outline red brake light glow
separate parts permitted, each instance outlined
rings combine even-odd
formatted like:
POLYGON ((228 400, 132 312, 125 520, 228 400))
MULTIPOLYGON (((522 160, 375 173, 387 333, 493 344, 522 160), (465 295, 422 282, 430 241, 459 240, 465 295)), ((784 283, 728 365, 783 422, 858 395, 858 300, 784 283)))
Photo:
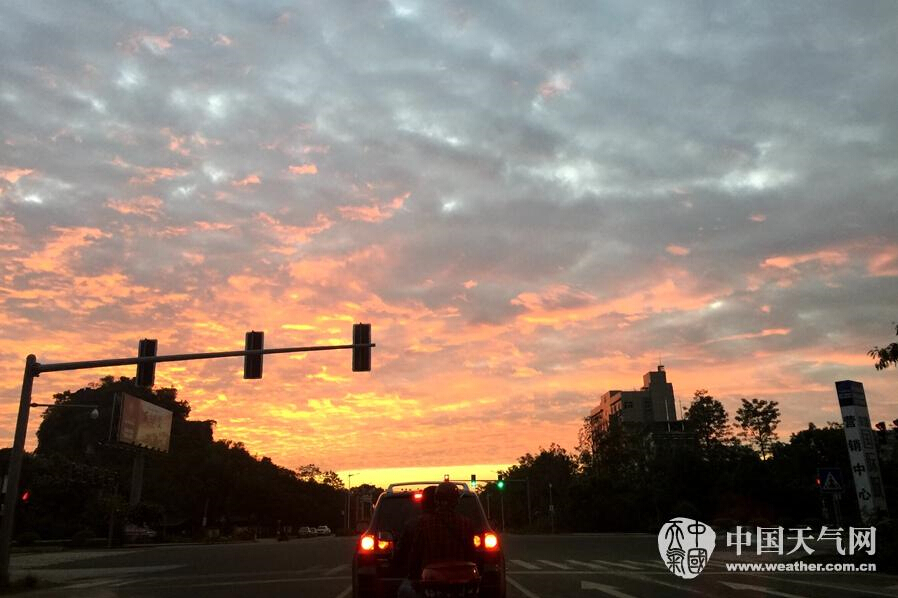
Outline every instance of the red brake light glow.
POLYGON ((415 492, 413 496, 414 500, 417 501, 421 501, 423 497, 423 492, 415 492))
POLYGON ((362 551, 369 552, 374 550, 375 542, 375 538, 370 535, 363 535, 360 541, 360 548, 362 551))
POLYGON ((484 536, 484 544, 485 548, 489 550, 495 550, 498 546, 498 538, 495 534, 491 533, 485 533, 484 536))

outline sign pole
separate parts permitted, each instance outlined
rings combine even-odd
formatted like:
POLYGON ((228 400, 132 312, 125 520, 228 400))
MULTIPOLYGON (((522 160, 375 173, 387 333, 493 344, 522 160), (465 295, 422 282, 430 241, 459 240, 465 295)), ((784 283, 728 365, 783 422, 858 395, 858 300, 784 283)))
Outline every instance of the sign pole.
POLYGON ((7 490, 3 504, 2 523, 0 523, 0 584, 8 587, 10 580, 9 575, 10 551, 12 540, 14 516, 19 490, 19 481, 23 459, 33 384, 33 380, 36 375, 35 366, 37 362, 35 355, 29 354, 26 359, 23 382, 13 447, 10 454, 8 469, 7 490))

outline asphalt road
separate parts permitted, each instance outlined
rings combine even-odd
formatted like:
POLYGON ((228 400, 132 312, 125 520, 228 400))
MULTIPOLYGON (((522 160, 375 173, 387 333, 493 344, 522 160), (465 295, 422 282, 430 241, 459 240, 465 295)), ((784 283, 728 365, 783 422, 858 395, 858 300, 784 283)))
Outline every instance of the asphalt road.
MULTIPOLYGON (((57 586, 32 592, 28 596, 55 598, 65 596, 92 598, 138 597, 145 598, 313 597, 346 598, 351 595, 350 565, 354 539, 330 537, 281 542, 265 541, 237 544, 165 546, 38 554, 15 554, 11 565, 15 576, 30 573, 57 586)), ((608 598, 727 596, 746 598, 769 596, 788 598, 898 597, 898 576, 870 573, 803 573, 733 572, 726 570, 726 561, 742 563, 758 562, 729 553, 715 552, 707 569, 693 581, 681 580, 666 570, 658 555, 655 535, 603 535, 502 536, 508 563, 508 598, 553 598, 557 597, 608 598)))

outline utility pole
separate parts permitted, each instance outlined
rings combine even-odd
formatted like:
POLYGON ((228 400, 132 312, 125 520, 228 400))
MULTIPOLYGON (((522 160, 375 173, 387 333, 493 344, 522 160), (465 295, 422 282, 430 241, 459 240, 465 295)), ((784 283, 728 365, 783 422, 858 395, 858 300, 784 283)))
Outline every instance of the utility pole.
POLYGON ((346 527, 347 531, 351 531, 350 527, 351 523, 350 519, 351 497, 351 479, 355 474, 348 474, 348 486, 347 490, 346 513, 346 527))
POLYGON ((555 510, 553 502, 552 483, 550 482, 548 483, 549 493, 549 512, 551 529, 551 533, 554 534, 555 532, 555 510))

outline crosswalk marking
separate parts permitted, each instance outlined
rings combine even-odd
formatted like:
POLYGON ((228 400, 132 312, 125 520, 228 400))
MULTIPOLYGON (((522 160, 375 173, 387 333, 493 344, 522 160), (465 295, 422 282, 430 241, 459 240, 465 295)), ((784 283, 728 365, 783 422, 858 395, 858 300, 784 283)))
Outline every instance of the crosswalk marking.
MULTIPOLYGON (((622 562, 627 563, 636 566, 637 568, 648 567, 665 570, 668 568, 661 564, 654 562, 641 562, 630 560, 626 560, 622 562)), ((622 563, 618 563, 620 566, 622 563)))
POLYGON ((620 562, 613 562, 596 559, 592 559, 593 562, 600 564, 605 565, 613 569, 622 568, 632 570, 638 570, 642 567, 627 564, 620 562))
POLYGON ((566 565, 559 563, 551 561, 538 559, 537 561, 556 568, 564 570, 570 570, 571 568, 566 565))
POLYGON ((525 561, 513 559, 510 559, 510 563, 511 562, 517 565, 526 569, 533 570, 538 570, 540 567, 531 564, 525 561))
POLYGON ((604 566, 592 563, 574 560, 567 560, 567 562, 576 566, 583 567, 595 570, 602 571, 608 571, 608 568, 604 566))

